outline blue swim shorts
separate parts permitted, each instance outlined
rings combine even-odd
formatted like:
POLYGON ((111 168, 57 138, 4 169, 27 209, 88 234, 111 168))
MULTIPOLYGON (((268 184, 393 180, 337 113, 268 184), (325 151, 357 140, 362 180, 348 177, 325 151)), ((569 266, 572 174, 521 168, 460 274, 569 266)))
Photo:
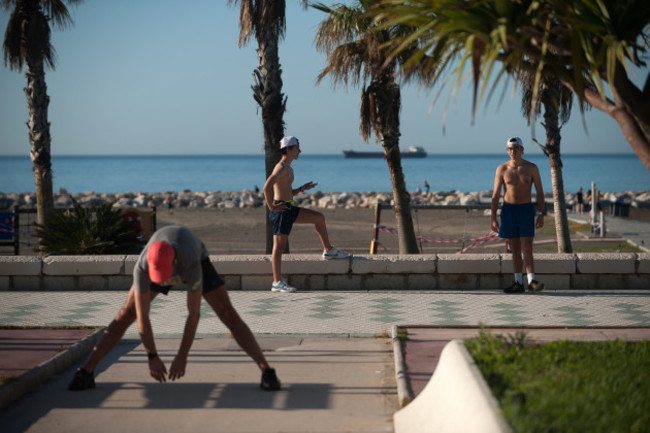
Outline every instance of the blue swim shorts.
POLYGON ((286 210, 281 212, 277 212, 269 211, 269 218, 272 223, 273 227, 273 235, 281 235, 279 234, 289 235, 292 229, 294 223, 298 216, 300 209, 298 206, 290 206, 290 208, 286 210))
POLYGON ((507 239, 525 237, 534 237, 535 231, 535 217, 536 211, 533 203, 515 204, 503 203, 501 210, 499 237, 507 239))

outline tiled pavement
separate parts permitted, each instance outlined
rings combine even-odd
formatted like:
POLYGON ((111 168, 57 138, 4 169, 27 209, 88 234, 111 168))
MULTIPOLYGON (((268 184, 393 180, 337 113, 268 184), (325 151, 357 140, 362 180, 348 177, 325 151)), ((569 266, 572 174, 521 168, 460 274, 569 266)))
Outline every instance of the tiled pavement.
MULTIPOLYGON (((342 292, 299 292, 291 294, 251 291, 233 291, 229 293, 236 308, 255 334, 305 334, 369 336, 389 333, 392 325, 479 326, 559 327, 650 327, 650 291, 613 291, 547 291, 537 295, 507 295, 496 291, 342 292)), ((77 292, 0 292, 0 326, 71 326, 75 325, 104 326, 110 322, 125 300, 126 293, 109 291, 77 292)), ((167 296, 158 296, 152 306, 152 323, 157 336, 181 336, 186 316, 185 297, 183 292, 173 291, 167 296)), ((205 302, 197 335, 226 335, 228 332, 205 302)), ((127 332, 127 337, 137 337, 137 330, 134 325, 127 332)))

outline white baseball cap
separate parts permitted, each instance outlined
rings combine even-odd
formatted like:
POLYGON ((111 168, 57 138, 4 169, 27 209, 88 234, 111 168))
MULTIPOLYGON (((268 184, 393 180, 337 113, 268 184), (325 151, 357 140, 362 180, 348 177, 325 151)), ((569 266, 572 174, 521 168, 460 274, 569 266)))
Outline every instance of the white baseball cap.
POLYGON ((521 138, 515 136, 508 139, 507 144, 515 144, 523 147, 523 142, 521 138))
POLYGON ((280 140, 280 149, 290 147, 295 145, 299 145, 299 140, 294 136, 286 136, 280 140))

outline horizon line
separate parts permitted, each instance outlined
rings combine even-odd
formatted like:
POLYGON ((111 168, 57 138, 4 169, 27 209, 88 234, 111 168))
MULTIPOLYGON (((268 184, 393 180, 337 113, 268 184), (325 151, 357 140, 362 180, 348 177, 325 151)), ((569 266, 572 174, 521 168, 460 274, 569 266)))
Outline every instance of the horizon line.
MULTIPOLYGON (((154 154, 85 154, 68 153, 64 154, 53 154, 52 157, 147 157, 189 157, 212 156, 228 156, 237 157, 248 156, 265 157, 263 153, 259 154, 255 153, 192 153, 176 154, 172 153, 154 154)), ((585 152, 562 153, 561 156, 609 156, 614 155, 629 156, 636 156, 635 152, 593 152, 591 153, 585 152)), ((427 156, 497 156, 506 154, 501 152, 489 153, 433 153, 427 152, 427 156)), ((339 153, 314 153, 303 155, 301 157, 328 156, 343 156, 342 151, 339 153)), ((29 158, 29 154, 0 154, 0 157, 24 157, 29 158)), ((535 153, 531 155, 546 156, 542 153, 535 153)))

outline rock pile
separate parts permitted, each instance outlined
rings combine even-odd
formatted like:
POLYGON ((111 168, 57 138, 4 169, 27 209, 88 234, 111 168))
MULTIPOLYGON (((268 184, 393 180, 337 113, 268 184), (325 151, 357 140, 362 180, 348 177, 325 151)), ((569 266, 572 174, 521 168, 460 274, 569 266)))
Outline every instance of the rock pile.
MULTIPOLYGON (((166 198, 170 197, 174 208, 236 208, 259 207, 264 205, 263 193, 246 190, 235 192, 198 192, 186 190, 180 192, 146 193, 142 192, 111 194, 89 192, 70 194, 61 188, 54 198, 56 208, 71 207, 73 200, 88 206, 96 206, 106 203, 113 202, 115 206, 122 208, 164 207, 166 198)), ((298 194, 295 198, 296 205, 308 208, 330 209, 339 208, 373 208, 378 200, 387 203, 393 204, 392 193, 386 192, 357 192, 343 193, 314 191, 316 192, 298 194)), ((411 195, 411 205, 459 205, 466 206, 491 204, 491 190, 481 192, 439 191, 411 195)), ((650 208, 650 191, 638 192, 627 191, 615 193, 602 193, 601 203, 606 206, 615 203, 624 203, 635 207, 650 208)), ((35 193, 0 193, 0 209, 9 209, 16 205, 22 207, 36 207, 35 193)), ((575 194, 566 193, 565 198, 568 206, 573 207, 576 203, 575 194)), ((546 203, 553 203, 552 194, 548 193, 545 198, 546 203)))

